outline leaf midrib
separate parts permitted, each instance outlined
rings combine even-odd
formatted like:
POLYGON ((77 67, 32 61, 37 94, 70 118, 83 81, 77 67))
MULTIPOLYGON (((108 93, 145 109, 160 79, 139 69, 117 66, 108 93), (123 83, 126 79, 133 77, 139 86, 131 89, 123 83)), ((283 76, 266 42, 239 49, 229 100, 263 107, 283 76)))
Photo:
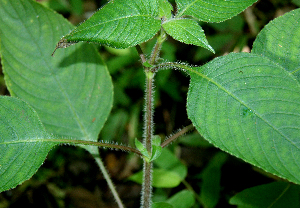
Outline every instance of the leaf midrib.
MULTIPOLYGON (((58 81, 54 75, 52 76, 51 76, 56 83, 58 84, 59 88, 66 100, 70 110, 74 116, 75 119, 83 134, 84 138, 89 138, 88 134, 85 129, 78 116, 73 105, 72 105, 69 97, 68 97, 66 92, 62 86, 60 82, 58 82, 58 81)), ((24 19, 20 17, 18 12, 17 12, 15 8, 14 8, 16 13, 18 14, 18 17, 23 24, 24 27, 27 33, 28 33, 32 40, 35 40, 30 32, 29 32, 27 27, 23 20, 25 20, 24 19)), ((53 74, 46 60, 44 55, 41 59, 44 63, 46 67, 45 68, 52 74, 53 74)), ((44 54, 39 46, 36 41, 33 41, 41 54, 44 54)), ((49 15, 45 14, 45 18, 47 16, 49 15)), ((51 30, 53 34, 53 27, 51 30)), ((39 14, 36 12, 35 10, 36 14, 39 14)), ((67 24, 71 25, 70 23, 67 24)), ((50 55, 49 58, 51 58, 50 55)))
POLYGON ((85 31, 86 30, 91 30, 89 29, 94 28, 100 26, 104 24, 107 24, 111 22, 118 21, 122 21, 120 20, 136 17, 143 17, 152 18, 154 20, 159 20, 150 15, 129 15, 127 16, 123 16, 112 20, 108 20, 104 22, 102 22, 98 24, 96 24, 92 26, 85 28, 81 30, 77 30, 77 29, 73 32, 70 33, 73 34, 74 34, 85 31))
MULTIPOLYGON (((185 8, 179 12, 176 16, 180 16, 179 17, 183 15, 183 13, 191 7, 197 2, 200 0, 195 0, 191 3, 185 8)), ((204 9, 211 12, 217 12, 219 11, 210 10, 204 7, 201 7, 204 9)), ((224 14, 231 14, 232 12, 225 13, 221 12, 224 14)), ((240 8, 238 7, 229 7, 232 8, 240 8)), ((211 16, 215 18, 217 17, 213 16, 211 16)), ((216 5, 214 6, 218 6, 220 5, 216 5)), ((205 3, 209 4, 206 2, 205 2, 205 3)))
MULTIPOLYGON (((186 66, 184 68, 197 75, 198 75, 203 78, 217 86, 218 88, 222 90, 247 108, 251 110, 252 110, 253 113, 267 124, 278 133, 285 139, 291 143, 295 148, 300 150, 300 148, 293 142, 282 133, 279 129, 274 126, 268 121, 263 118, 258 112, 250 107, 245 103, 225 88, 216 82, 214 80, 199 72, 190 67, 186 66)), ((180 68, 183 68, 181 65, 180 68)))

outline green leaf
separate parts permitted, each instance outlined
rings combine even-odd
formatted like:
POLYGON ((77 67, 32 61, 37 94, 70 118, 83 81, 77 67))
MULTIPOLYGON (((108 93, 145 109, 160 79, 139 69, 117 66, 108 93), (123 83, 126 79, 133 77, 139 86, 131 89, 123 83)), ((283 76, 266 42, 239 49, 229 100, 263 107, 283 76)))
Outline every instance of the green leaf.
POLYGON ((167 33, 175 39, 179 41, 187 44, 191 44, 203 47, 209 50, 214 53, 214 49, 210 46, 206 38, 203 30, 199 24, 193 20, 189 19, 172 19, 163 23, 163 27, 167 33))
POLYGON ((152 138, 152 145, 156 146, 160 146, 161 144, 161 137, 158 135, 154 135, 152 138))
POLYGON ((0 133, 0 179, 0 192, 13 188, 24 181, 29 179, 38 169, 44 161, 48 153, 58 142, 51 141, 52 137, 45 129, 38 117, 37 113, 26 103, 16 98, 0 96, 0 133))
POLYGON ((215 207, 219 201, 221 188, 220 184, 221 176, 221 168, 225 162, 227 158, 228 155, 223 152, 219 152, 211 159, 208 165, 202 172, 202 183, 200 189, 200 197, 201 201, 205 206, 203 207, 211 208, 215 207))
POLYGON ((170 204, 165 202, 155 202, 157 203, 153 203, 152 208, 172 208, 174 207, 170 204))
POLYGON ((209 22, 220 22, 229 19, 234 16, 240 13, 257 1, 258 0, 242 0, 244 1, 236 0, 213 0, 215 1, 207 0, 176 0, 178 12, 177 11, 176 17, 188 16, 192 16, 202 21, 209 22))
POLYGON ((80 25, 74 30, 63 38, 62 41, 66 40, 69 42, 85 41, 98 43, 117 48, 126 48, 131 47, 146 41, 153 37, 159 30, 161 26, 161 21, 158 17, 158 8, 157 1, 149 0, 115 0, 108 3, 98 11, 90 18, 80 25))
POLYGON ((112 105, 113 92, 111 79, 106 67, 103 63, 101 58, 94 47, 88 44, 78 44, 74 47, 68 48, 64 50, 58 51, 54 58, 51 54, 61 36, 71 30, 73 27, 69 22, 60 15, 42 6, 34 1, 28 0, 18 0, 12 1, 0 0, 0 13, 6 18, 0 18, 0 32, 2 61, 6 83, 11 95, 21 98, 30 104, 37 112, 42 122, 48 131, 57 135, 83 140, 96 141, 99 133, 110 112, 112 105))
POLYGON ((154 135, 152 139, 152 154, 150 160, 150 161, 154 161, 155 160, 160 156, 162 151, 161 142, 161 137, 158 135, 154 135))
POLYGON ((281 16, 272 21, 260 32, 255 41, 253 45, 252 53, 264 56, 277 63, 295 76, 300 80, 300 67, 299 62, 300 52, 299 47, 300 49, 300 9, 296 9, 281 16), (281 29, 284 28, 284 30, 281 29))
POLYGON ((150 160, 150 158, 149 154, 147 150, 141 142, 136 138, 135 139, 135 145, 138 150, 142 153, 145 158, 146 156, 145 160, 146 159, 150 160))
POLYGON ((149 61, 147 61, 143 63, 143 66, 151 68, 152 67, 154 67, 149 63, 147 62, 149 61))
MULTIPOLYGON (((181 178, 175 173, 174 172, 163 169, 155 169, 154 167, 153 172, 153 178, 152 183, 153 187, 160 188, 170 188, 177 187, 181 182, 181 178)), ((143 176, 143 172, 141 171, 129 177, 129 180, 135 181, 136 182, 142 184, 143 176)))
POLYGON ((172 15, 171 11, 173 10, 173 6, 167 1, 169 0, 158 0, 159 2, 159 17, 161 18, 165 17, 164 18, 168 19, 172 17, 172 15))
POLYGON ((201 135, 217 147, 238 157, 269 172, 287 179, 296 183, 300 183, 300 144, 299 140, 300 130, 300 86, 293 76, 281 67, 268 59, 264 57, 253 54, 245 53, 231 53, 229 55, 217 58, 202 67, 194 67, 190 69, 191 78, 187 101, 187 109, 189 117, 201 135))
POLYGON ((192 192, 187 190, 182 190, 174 195, 169 199, 166 201, 170 204, 174 206, 172 207, 181 208, 189 208, 193 206, 195 202, 194 196, 192 192))
POLYGON ((300 207, 300 191, 299 186, 294 185, 284 182, 272 182, 274 183, 266 184, 246 189, 236 195, 230 199, 229 203, 233 205, 238 205, 238 208, 263 208, 267 207, 278 208, 287 207, 292 208, 296 208, 300 207))
POLYGON ((178 174, 182 181, 187 175, 187 168, 169 149, 165 148, 163 148, 160 156, 158 160, 155 160, 154 163, 156 165, 160 168, 168 170, 178 174))
POLYGON ((292 4, 293 3, 299 7, 300 7, 300 0, 292 0, 292 4))
POLYGON ((152 155, 150 159, 150 161, 154 161, 155 160, 160 156, 162 151, 162 147, 161 146, 157 146, 153 145, 152 148, 152 155))

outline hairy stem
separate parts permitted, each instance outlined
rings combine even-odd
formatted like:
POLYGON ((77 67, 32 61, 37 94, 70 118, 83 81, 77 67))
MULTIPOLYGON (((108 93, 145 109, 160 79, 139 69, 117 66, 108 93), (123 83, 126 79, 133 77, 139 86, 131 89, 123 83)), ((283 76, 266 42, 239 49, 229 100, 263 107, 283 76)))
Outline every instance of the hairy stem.
POLYGON ((191 125, 185 127, 179 131, 175 134, 165 140, 161 145, 162 148, 166 147, 168 145, 179 137, 186 133, 194 128, 193 124, 189 124, 191 125))
POLYGON ((141 152, 138 150, 134 148, 126 146, 115 144, 108 143, 102 142, 97 142, 81 140, 65 139, 56 138, 54 139, 47 139, 47 141, 52 142, 59 143, 72 144, 87 145, 101 147, 116 149, 125 151, 132 152, 140 156, 142 156, 141 152))
MULTIPOLYGON (((153 92, 154 84, 153 82, 156 71, 150 70, 152 69, 143 63, 147 62, 147 61, 143 52, 140 46, 136 46, 137 51, 139 55, 144 66, 144 69, 146 77, 145 103, 144 126, 144 144, 149 154, 152 155, 152 148, 153 126, 154 126, 153 121, 153 102, 154 90, 153 92)), ((151 201, 152 194, 152 162, 147 162, 149 161, 144 160, 144 171, 143 178, 142 191, 141 208, 151 208, 152 199, 151 201)), ((152 65, 156 64, 157 59, 160 53, 161 47, 166 38, 166 33, 162 30, 152 51, 148 64, 152 65)))
MULTIPOLYGON (((144 139, 144 144, 150 156, 152 153, 152 146, 153 124, 153 81, 154 73, 150 72, 149 68, 145 68, 146 80, 146 88, 145 99, 146 101, 145 110, 144 139)), ((152 162, 148 162, 144 159, 144 172, 142 194, 142 207, 145 208, 150 208, 151 206, 152 184, 151 186, 152 176, 152 162)))
POLYGON ((166 40, 166 34, 164 30, 162 29, 159 36, 158 35, 157 41, 152 51, 151 57, 150 59, 150 63, 151 65, 155 64, 156 61, 159 56, 163 42, 166 40))

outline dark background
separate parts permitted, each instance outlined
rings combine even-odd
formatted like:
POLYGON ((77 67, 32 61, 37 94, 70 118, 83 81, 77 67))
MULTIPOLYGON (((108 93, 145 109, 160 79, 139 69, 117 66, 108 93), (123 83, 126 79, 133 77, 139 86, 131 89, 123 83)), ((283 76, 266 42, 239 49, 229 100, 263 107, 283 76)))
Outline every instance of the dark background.
MULTIPOLYGON (((114 200, 101 173, 96 165, 92 156, 84 150, 71 146, 60 146, 53 149, 49 154, 46 161, 33 177, 15 189, 0 193, 0 208, 7 207, 43 207, 89 208, 98 207, 105 208, 116 207, 114 200)), ((214 58, 230 52, 250 51, 254 40, 261 29, 271 20, 295 8, 300 5, 299 1, 279 0, 260 0, 241 14, 225 22, 212 24, 200 23, 204 30, 209 42, 217 54, 213 54, 207 50, 196 46, 182 44, 169 37, 163 46, 161 55, 163 60, 184 62, 194 65, 202 65, 214 58)), ((105 126, 99 135, 99 139, 119 142, 133 146, 135 138, 141 138, 143 126, 144 84, 144 76, 137 52, 132 48, 120 51, 105 47, 99 45, 99 51, 107 64, 113 80, 115 93, 113 110, 105 126)), ((163 138, 190 124, 186 111, 186 99, 189 82, 189 77, 182 72, 174 70, 159 71, 156 77, 155 100, 155 134, 159 134, 163 138)), ((142 161, 137 156, 125 152, 100 149, 100 153, 122 199, 126 207, 139 207, 141 187, 137 183, 127 180, 128 177, 142 168, 142 161)), ((221 169, 220 198, 216 207, 234 207, 228 203, 229 198, 244 189, 258 185, 268 183, 278 179, 232 156, 228 156, 226 161, 221 169)), ((188 168, 188 174, 185 180, 192 188, 196 194, 200 193, 201 181, 200 177, 202 172, 214 155, 220 151, 204 141, 196 131, 191 131, 189 135, 182 137, 169 147, 188 168)), ((52 8, 62 14, 76 26, 108 1, 84 0, 40 0, 40 2, 52 8)), ((154 189, 154 196, 161 194, 168 197, 187 187, 182 182, 178 187, 171 189, 154 189)), ((9 95, 4 82, 3 74, 0 72, 0 94, 9 95)), ((145 44, 141 47, 149 54, 156 40, 151 40, 145 44)), ((197 201, 194 207, 201 207, 197 201)))

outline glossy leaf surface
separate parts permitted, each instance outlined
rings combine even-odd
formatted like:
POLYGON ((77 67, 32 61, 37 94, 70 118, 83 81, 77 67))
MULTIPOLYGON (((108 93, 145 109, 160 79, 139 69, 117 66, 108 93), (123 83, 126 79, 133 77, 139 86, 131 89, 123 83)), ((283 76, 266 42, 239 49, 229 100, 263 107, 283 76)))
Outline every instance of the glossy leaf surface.
POLYGON ((85 44, 81 44, 62 50, 56 52, 55 57, 51 57, 51 54, 54 49, 57 42, 63 35, 74 27, 60 15, 50 10, 31 0, 18 0, 12 1, 0 0, 0 12, 6 18, 0 18, 0 32, 2 61, 6 83, 11 95, 21 98, 29 103, 37 112, 42 122, 45 126, 48 132, 65 137, 71 137, 75 139, 97 141, 98 135, 110 112, 113 96, 111 79, 108 72, 95 48, 91 45, 85 44))
POLYGON ((38 169, 42 164, 51 148, 58 143, 51 141, 52 137, 45 129, 38 117, 37 113, 26 103, 17 98, 0 96, 0 101, 0 144, 0 192, 13 188, 24 181, 29 179, 38 169))
POLYGON ((167 33, 175 39, 181 42, 188 44, 192 44, 194 45, 203 47, 209 50, 214 53, 214 49, 210 46, 205 36, 204 31, 198 23, 193 20, 189 19, 171 19, 163 23, 163 27, 167 33))
POLYGON ((299 66, 300 49, 299 51, 300 45, 300 9, 297 9, 277 18, 269 23, 259 34, 256 39, 253 45, 252 53, 264 56, 277 63, 299 79, 300 81, 300 64, 299 66))
POLYGON ((146 41, 153 37, 159 30, 161 25, 161 21, 158 17, 158 6, 157 1, 149 0, 115 0, 108 3, 98 11, 94 15, 79 26, 69 34, 64 37, 67 41, 82 41, 95 42, 117 48, 126 48, 131 47, 146 41))
POLYGON ((217 58, 202 67, 193 67, 190 72, 191 78, 187 103, 187 109, 189 117, 201 135, 216 146, 240 158, 269 172, 300 184, 300 86, 293 76, 279 65, 264 57, 255 54, 243 53, 231 53, 229 55, 217 58))
POLYGON ((239 206, 237 208, 249 208, 247 207, 256 208, 263 208, 267 207, 278 208, 286 207, 293 208, 298 208, 300 205, 299 195, 300 191, 299 186, 284 182, 273 182, 275 183, 266 184, 246 189, 232 197, 229 202, 230 204, 239 206))
POLYGON ((178 11, 176 15, 177 17, 188 16, 192 16, 202 21, 209 22, 219 22, 224 21, 240 13, 257 1, 257 0, 216 0, 212 1, 210 0, 176 0, 178 11))

